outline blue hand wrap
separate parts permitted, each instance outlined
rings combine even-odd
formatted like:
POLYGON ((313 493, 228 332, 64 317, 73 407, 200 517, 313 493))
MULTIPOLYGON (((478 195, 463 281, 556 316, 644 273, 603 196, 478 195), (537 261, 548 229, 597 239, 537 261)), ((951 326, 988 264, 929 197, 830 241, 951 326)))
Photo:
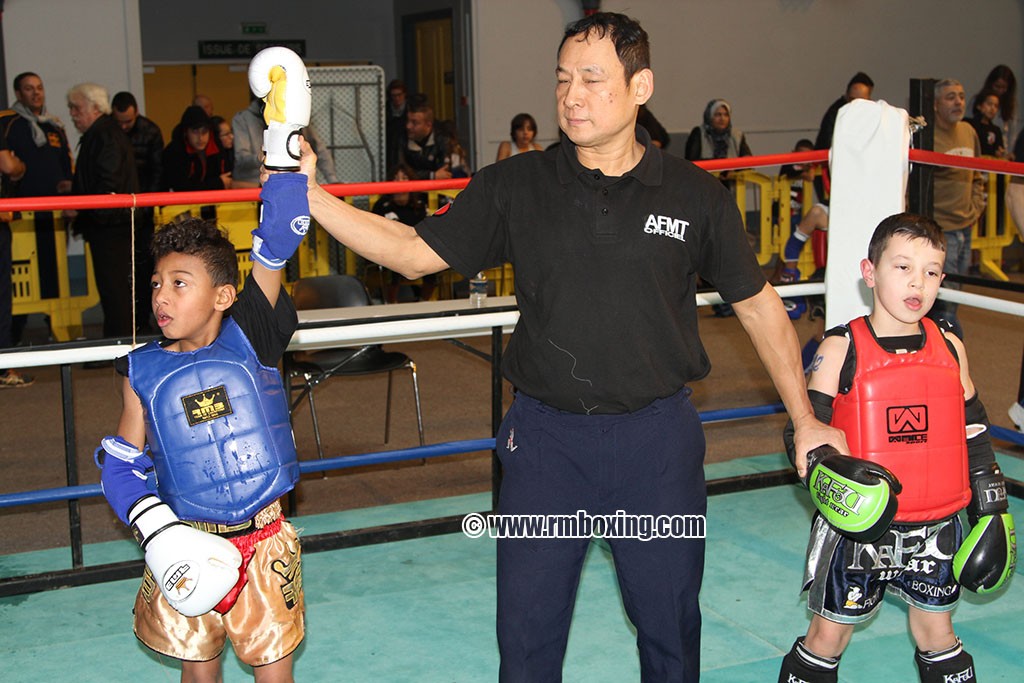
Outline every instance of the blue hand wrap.
POLYGON ((105 497, 119 518, 127 525, 127 513, 133 504, 146 495, 151 495, 155 488, 155 483, 149 475, 153 469, 154 464, 148 453, 144 453, 120 437, 108 437, 104 438, 94 454, 94 460, 101 469, 101 486, 105 497))
POLYGON ((263 186, 260 197, 263 202, 259 227, 252 232, 253 240, 251 258, 271 270, 279 270, 285 267, 287 261, 293 254, 308 231, 310 222, 306 175, 296 173, 272 174, 263 186))
POLYGON ((795 228, 784 247, 784 259, 787 261, 795 261, 799 259, 802 250, 809 237, 795 228))

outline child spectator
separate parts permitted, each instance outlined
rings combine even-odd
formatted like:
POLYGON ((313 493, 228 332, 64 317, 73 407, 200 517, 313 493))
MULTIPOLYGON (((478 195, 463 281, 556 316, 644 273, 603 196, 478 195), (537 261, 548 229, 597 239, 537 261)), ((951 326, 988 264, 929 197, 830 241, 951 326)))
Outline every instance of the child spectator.
POLYGON ((1003 158, 1007 155, 1001 128, 992 122, 999 113, 999 96, 993 91, 989 90, 980 92, 974 99, 974 115, 968 121, 976 131, 981 145, 981 155, 1003 158))
POLYGON ((282 516, 278 498, 295 487, 299 474, 285 391, 277 365, 298 323, 294 306, 281 285, 280 271, 309 227, 305 174, 279 174, 270 176, 260 197, 264 203, 260 226, 253 234, 253 270, 236 300, 237 264, 235 248, 213 223, 193 218, 161 228, 153 239, 152 309, 163 336, 119 359, 116 368, 124 375, 122 412, 116 436, 105 437, 98 452, 104 494, 119 518, 130 526, 145 552, 147 566, 134 608, 134 632, 152 650, 182 660, 182 680, 220 680, 220 653, 229 638, 239 659, 256 669, 256 680, 291 680, 292 654, 304 636, 304 606, 299 543, 294 529, 282 516), (155 486, 147 485, 146 476, 155 470, 155 486))
POLYGON ((529 113, 519 113, 511 121, 510 141, 502 141, 499 146, 496 161, 500 161, 511 156, 524 152, 544 150, 541 146, 535 142, 537 131, 537 125, 535 120, 529 113))
POLYGON ((853 457, 818 448, 806 459, 790 455, 801 477, 808 484, 816 507, 807 554, 804 589, 808 591, 808 607, 814 614, 806 636, 798 638, 782 663, 779 681, 837 682, 839 659, 858 624, 868 621, 881 605, 887 590, 909 604, 909 625, 917 647, 915 658, 921 682, 975 681, 973 661, 953 632, 951 613, 959 599, 962 586, 983 594, 999 589, 1013 572, 1016 553, 1012 518, 1007 511, 1005 484, 987 434, 988 420, 970 376, 964 343, 925 316, 936 299, 942 279, 945 241, 941 230, 931 218, 903 213, 882 220, 870 241, 868 258, 860 262, 864 282, 873 292, 873 312, 829 332, 821 345, 808 381, 808 391, 818 419, 844 429, 853 457), (965 507, 972 530, 965 540, 957 513, 965 507))

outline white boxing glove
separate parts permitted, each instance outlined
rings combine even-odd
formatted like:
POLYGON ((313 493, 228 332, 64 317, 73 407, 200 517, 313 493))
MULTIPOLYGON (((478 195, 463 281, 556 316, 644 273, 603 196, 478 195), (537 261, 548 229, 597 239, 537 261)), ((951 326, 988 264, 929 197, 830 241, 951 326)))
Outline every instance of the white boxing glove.
POLYGON ((169 507, 152 494, 137 501, 127 513, 132 531, 145 553, 145 561, 162 593, 172 607, 187 617, 195 617, 211 611, 231 590, 240 578, 239 570, 242 560, 240 551, 228 540, 193 528, 180 521, 169 507))
POLYGON ((268 126, 264 133, 265 167, 274 170, 298 170, 300 151, 298 137, 300 130, 309 124, 311 109, 311 88, 308 74, 302 59, 293 51, 285 47, 275 46, 262 50, 254 56, 249 65, 248 76, 251 91, 265 101, 264 119, 268 126))

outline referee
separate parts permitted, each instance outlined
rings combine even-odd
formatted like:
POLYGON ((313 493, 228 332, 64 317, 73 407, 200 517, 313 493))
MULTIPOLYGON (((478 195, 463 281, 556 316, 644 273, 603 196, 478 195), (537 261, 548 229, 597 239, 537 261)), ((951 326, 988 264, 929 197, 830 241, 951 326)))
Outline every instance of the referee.
MULTIPOLYGON (((514 264, 520 319, 504 354, 503 371, 517 395, 496 438, 504 473, 498 508, 500 514, 705 515, 704 434, 687 385, 707 375, 710 365, 697 331, 696 277, 711 283, 734 308, 796 426, 796 449, 802 454, 824 442, 848 453, 842 434, 816 421, 807 398, 797 338, 778 296, 766 282, 750 248, 734 201, 718 181, 687 161, 663 154, 636 123, 637 111, 654 93, 648 37, 637 21, 620 14, 596 13, 568 26, 558 52, 556 106, 563 137, 560 146, 541 153, 518 155, 482 169, 452 204, 412 228, 350 207, 315 184, 315 157, 305 145, 301 164, 310 178, 309 197, 312 215, 340 242, 370 260, 413 279, 451 267, 467 277, 506 262, 514 264)), ((580 572, 590 539, 499 539, 497 555, 497 625, 502 681, 559 681, 580 572)), ((700 668, 700 592, 704 561, 704 538, 610 539, 626 613, 636 628, 643 681, 698 681, 700 668)))

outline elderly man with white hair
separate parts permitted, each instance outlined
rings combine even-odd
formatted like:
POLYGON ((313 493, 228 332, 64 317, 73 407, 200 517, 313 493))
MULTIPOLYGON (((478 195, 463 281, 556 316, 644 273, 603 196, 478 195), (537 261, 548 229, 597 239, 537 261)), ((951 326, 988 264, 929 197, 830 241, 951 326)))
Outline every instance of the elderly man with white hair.
MULTIPOLYGON (((84 195, 118 193, 136 193, 138 189, 134 152, 129 139, 112 115, 107 90, 95 83, 82 83, 72 87, 67 94, 70 115, 77 130, 82 134, 72 185, 72 193, 84 195)), ((73 228, 90 244, 94 273, 104 318, 103 337, 123 337, 132 335, 131 254, 131 219, 128 209, 85 209, 78 211, 73 228)), ((149 283, 136 283, 136 287, 146 287, 149 283)))

